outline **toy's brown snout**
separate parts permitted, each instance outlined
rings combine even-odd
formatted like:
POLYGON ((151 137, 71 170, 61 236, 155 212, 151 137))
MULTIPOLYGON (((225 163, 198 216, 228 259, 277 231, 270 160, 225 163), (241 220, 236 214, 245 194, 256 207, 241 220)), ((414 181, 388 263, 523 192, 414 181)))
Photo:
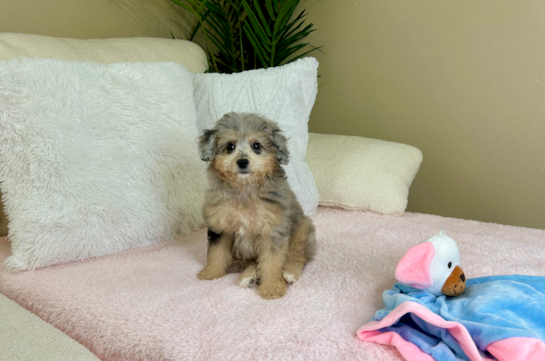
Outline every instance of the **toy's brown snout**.
POLYGON ((466 280, 465 275, 463 271, 460 266, 456 266, 450 275, 445 282, 441 290, 441 292, 448 296, 456 296, 461 294, 465 289, 466 280))

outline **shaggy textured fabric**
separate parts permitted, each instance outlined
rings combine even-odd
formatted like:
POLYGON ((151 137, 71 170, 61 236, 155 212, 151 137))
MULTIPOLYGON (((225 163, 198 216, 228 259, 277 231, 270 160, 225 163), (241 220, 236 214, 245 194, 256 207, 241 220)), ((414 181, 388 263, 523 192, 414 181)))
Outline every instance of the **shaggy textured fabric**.
MULTIPOLYGON (((201 47, 191 41, 156 38, 137 38, 91 39, 82 40, 78 39, 59 38, 30 34, 0 33, 0 60, 8 60, 22 56, 33 58, 50 58, 71 61, 89 61, 103 63, 132 62, 176 62, 184 66, 194 73, 202 73, 208 69, 207 57, 201 47)), ((3 207, 0 202, 0 236, 7 236, 7 219, 3 211, 3 207)))
POLYGON ((80 344, 49 324, 20 306, 11 300, 0 294, 0 360, 13 361, 29 360, 52 361, 98 361, 97 357, 80 344))
MULTIPOLYGON (((397 217, 320 207, 314 218, 319 248, 316 259, 306 267, 301 279, 289 288, 287 294, 281 299, 269 301, 261 299, 254 289, 245 289, 237 285, 235 274, 212 281, 199 281, 195 274, 204 266, 206 250, 206 231, 202 230, 183 238, 100 258, 15 274, 0 274, 0 291, 85 345, 103 360, 377 360, 386 361, 401 360, 400 354, 392 348, 358 340, 356 334, 358 328, 371 319, 375 311, 383 307, 381 293, 393 285, 396 264, 410 247, 443 230, 458 242, 466 277, 505 274, 543 275, 545 271, 545 231, 513 227, 410 213, 397 217)), ((0 257, 10 250, 5 243, 0 243, 0 257)))
POLYGON ((381 214, 402 215, 407 206, 409 189, 422 161, 422 154, 420 150, 410 145, 374 139, 352 136, 315 134, 311 133, 309 139, 306 161, 314 176, 320 196, 319 205, 334 206, 352 210, 367 210, 381 214))
POLYGON ((318 63, 315 58, 304 58, 284 66, 265 69, 254 70, 233 74, 197 74, 195 80, 195 98, 199 131, 214 127, 215 122, 225 114, 233 111, 237 112, 256 113, 266 118, 276 122, 289 138, 288 147, 290 154, 289 164, 283 166, 286 171, 289 184, 307 215, 314 214, 318 205, 319 197, 313 175, 305 162, 308 140, 308 126, 309 116, 315 101, 317 93, 317 73, 318 63))
POLYGON ((193 97, 193 74, 181 65, 173 63, 119 63, 106 65, 87 62, 68 62, 59 60, 23 58, 0 62, 0 177, 5 211, 8 216, 13 256, 6 261, 7 266, 16 271, 108 254, 133 247, 147 245, 190 233, 202 225, 201 208, 206 181, 203 162, 199 158, 196 145, 198 135, 193 97))

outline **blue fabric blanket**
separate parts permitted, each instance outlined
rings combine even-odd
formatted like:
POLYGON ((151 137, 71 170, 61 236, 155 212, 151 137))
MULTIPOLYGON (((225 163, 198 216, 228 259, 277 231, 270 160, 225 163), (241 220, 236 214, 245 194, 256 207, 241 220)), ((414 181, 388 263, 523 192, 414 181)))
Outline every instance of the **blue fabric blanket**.
MULTIPOLYGON (((381 321, 397 307, 405 302, 416 302, 446 320, 460 323, 467 329, 482 356, 493 358, 486 350, 491 343, 513 337, 523 337, 537 339, 545 343, 545 277, 511 275, 484 277, 467 280, 465 293, 456 297, 438 296, 400 284, 395 284, 392 289, 383 293, 385 308, 375 313, 372 321, 381 321)), ((378 329, 379 333, 392 331, 400 335, 403 339, 416 345, 420 350, 438 360, 470 360, 456 339, 444 328, 434 326, 424 321, 413 313, 407 313, 391 326, 378 329)))

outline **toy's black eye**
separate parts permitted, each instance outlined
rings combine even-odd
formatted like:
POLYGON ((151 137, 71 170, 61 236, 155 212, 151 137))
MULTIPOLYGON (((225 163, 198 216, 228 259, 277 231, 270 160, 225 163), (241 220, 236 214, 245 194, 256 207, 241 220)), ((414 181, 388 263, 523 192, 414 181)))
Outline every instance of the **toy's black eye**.
POLYGON ((227 146, 227 151, 230 152, 234 151, 235 149, 236 148, 234 143, 228 143, 227 146))
POLYGON ((449 270, 452 266, 452 262, 449 262, 448 265, 449 270))

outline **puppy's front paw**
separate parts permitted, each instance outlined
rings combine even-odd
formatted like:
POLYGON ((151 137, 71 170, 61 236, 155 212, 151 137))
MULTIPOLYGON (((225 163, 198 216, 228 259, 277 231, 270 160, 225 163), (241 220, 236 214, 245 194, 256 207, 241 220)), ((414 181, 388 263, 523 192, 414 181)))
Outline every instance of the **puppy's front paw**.
POLYGON ((283 279, 280 281, 278 281, 263 283, 258 286, 258 292, 261 297, 265 299, 276 299, 282 297, 286 292, 287 288, 286 284, 283 279))
POLYGON ((206 267, 198 273, 197 277, 202 280, 211 280, 219 278, 225 275, 227 273, 224 271, 207 267, 206 267))

